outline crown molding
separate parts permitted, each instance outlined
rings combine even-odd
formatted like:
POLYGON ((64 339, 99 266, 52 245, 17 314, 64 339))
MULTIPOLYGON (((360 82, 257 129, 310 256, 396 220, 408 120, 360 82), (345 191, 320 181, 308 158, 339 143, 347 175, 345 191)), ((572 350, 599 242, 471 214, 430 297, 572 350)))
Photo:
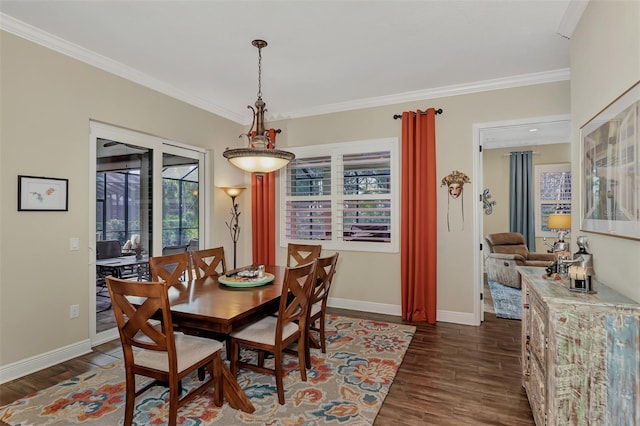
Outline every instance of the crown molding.
POLYGON ((566 81, 570 79, 570 70, 567 68, 555 70, 507 77, 461 84, 384 96, 368 98, 354 101, 324 105, 316 107, 283 113, 270 117, 270 120, 298 118, 332 113, 390 105, 446 97, 524 86, 561 81, 566 81))
POLYGON ((200 97, 185 92, 173 86, 121 63, 94 52, 37 28, 3 13, 0 13, 0 29, 60 53, 151 89, 171 97, 238 123, 246 122, 246 117, 200 97))
POLYGON ((589 0, 571 0, 565 12, 557 30, 557 33, 563 37, 570 39, 577 25, 589 2, 589 0))
MULTIPOLYGON (((125 65, 60 38, 3 13, 0 13, 0 29, 78 60, 156 91, 240 124, 245 125, 250 124, 246 114, 232 111, 208 100, 185 92, 171 85, 125 65)), ((354 110, 453 96, 552 82, 570 80, 569 68, 550 71, 520 75, 403 93, 324 105, 277 114, 268 114, 268 121, 298 118, 354 110)), ((581 3, 577 0, 571 0, 573 2, 581 3)))

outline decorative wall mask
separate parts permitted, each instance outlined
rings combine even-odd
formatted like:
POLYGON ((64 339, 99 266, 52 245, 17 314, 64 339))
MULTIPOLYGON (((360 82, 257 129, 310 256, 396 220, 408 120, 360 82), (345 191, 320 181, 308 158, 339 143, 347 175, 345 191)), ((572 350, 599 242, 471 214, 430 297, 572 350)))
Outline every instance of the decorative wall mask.
POLYGON ((441 182, 441 186, 448 186, 449 195, 454 198, 458 198, 462 193, 463 189, 463 185, 466 183, 470 183, 470 180, 468 176, 460 171, 455 170, 447 176, 443 178, 441 182))
POLYGON ((485 188, 483 192, 482 197, 483 206, 485 215, 491 215, 493 211, 493 207, 496 203, 496 201, 489 201, 492 197, 490 193, 489 192, 489 188, 485 188))
POLYGON ((464 229, 464 207, 463 185, 466 183, 470 183, 470 179, 465 173, 455 170, 441 180, 441 186, 447 186, 448 192, 449 193, 447 211, 447 223, 449 233, 450 231, 450 199, 456 199, 462 196, 461 210, 462 224, 462 228, 464 229))

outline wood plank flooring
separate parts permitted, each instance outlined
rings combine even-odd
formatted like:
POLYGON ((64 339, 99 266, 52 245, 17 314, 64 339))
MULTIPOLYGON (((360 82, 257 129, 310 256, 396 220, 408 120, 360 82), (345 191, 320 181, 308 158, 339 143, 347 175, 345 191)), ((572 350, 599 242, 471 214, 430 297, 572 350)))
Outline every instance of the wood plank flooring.
MULTIPOLYGON (((497 319, 494 314, 487 313, 483 325, 477 327, 443 323, 435 325, 416 324, 417 330, 395 379, 374 424, 378 426, 414 426, 432 425, 437 426, 494 425, 534 425, 530 408, 520 380, 520 337, 521 321, 497 319)), ((119 339, 94 348, 93 352, 0 386, 0 405, 4 405, 40 389, 44 389, 61 381, 112 362, 121 357, 119 339)), ((330 309, 331 313, 353 317, 393 322, 401 322, 398 317, 335 309, 330 309)))

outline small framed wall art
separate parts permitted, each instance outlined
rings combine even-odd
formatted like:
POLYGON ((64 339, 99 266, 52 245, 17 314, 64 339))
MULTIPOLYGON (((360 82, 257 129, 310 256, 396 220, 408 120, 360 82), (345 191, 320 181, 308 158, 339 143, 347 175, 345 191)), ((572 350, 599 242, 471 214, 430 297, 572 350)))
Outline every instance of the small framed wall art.
POLYGON ((68 211, 68 179, 18 175, 18 211, 68 211))

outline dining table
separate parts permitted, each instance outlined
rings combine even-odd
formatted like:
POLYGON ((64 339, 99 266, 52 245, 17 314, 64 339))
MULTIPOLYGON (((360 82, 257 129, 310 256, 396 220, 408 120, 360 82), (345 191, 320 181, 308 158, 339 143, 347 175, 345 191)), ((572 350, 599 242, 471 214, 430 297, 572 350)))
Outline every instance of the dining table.
MULTIPOLYGON (((218 276, 209 276, 182 282, 169 287, 168 294, 173 324, 180 330, 190 333, 208 335, 224 339, 228 342, 229 333, 238 328, 272 314, 278 310, 286 267, 274 265, 265 265, 263 273, 273 275, 273 280, 263 285, 255 286, 231 286, 219 282, 218 276)), ((256 409, 248 398, 227 366, 223 362, 223 393, 225 398, 233 408, 251 413, 256 409)), ((143 302, 134 297, 128 299, 135 305, 143 302)), ((234 273, 249 267, 231 271, 230 275, 234 273)))

